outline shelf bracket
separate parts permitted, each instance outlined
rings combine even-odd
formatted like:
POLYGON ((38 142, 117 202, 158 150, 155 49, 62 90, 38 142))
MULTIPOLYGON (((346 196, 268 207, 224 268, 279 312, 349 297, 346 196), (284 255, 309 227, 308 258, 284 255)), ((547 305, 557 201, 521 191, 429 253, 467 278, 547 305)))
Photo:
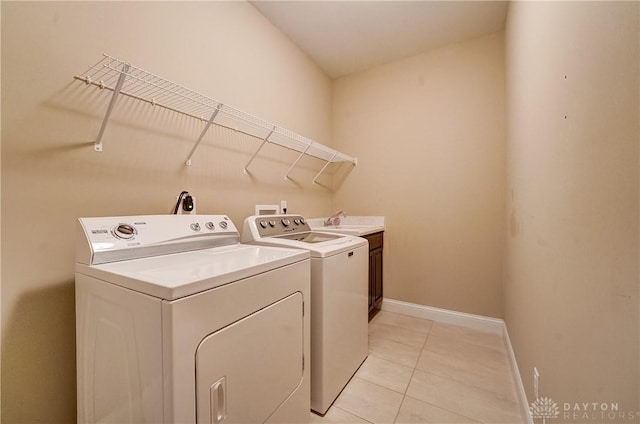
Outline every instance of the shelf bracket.
POLYGON ((285 174, 284 177, 285 180, 289 179, 289 174, 292 170, 306 153, 309 149, 311 147, 312 143, 311 143, 306 146, 306 148, 300 154, 294 162, 289 168, 285 174))
POLYGON ((218 105, 202 131, 196 142, 192 148, 187 158, 186 163, 187 166, 191 166, 192 162, 191 161, 192 157, 202 140, 204 136, 212 124, 223 105, 222 103, 218 104, 218 105))
POLYGON ((250 159, 245 166, 242 172, 246 175, 248 172, 248 168, 249 166, 263 147, 268 141, 268 140, 274 132, 276 128, 275 124, 272 129, 268 135, 264 138, 261 144, 250 159))
MULTIPOLYGON (((94 144, 94 150, 100 152, 103 150, 102 145, 102 140, 105 129, 108 122, 111 114, 116 102, 118 96, 120 92, 130 68, 130 65, 125 63, 122 70, 120 73, 109 104, 94 144)), ((90 83, 90 80, 87 76, 87 79, 90 83)))
POLYGON ((339 153, 336 151, 333 155, 326 163, 323 167, 317 174, 313 179, 311 183, 316 184, 317 180, 320 176, 326 169, 329 165, 334 159, 337 155, 339 153))

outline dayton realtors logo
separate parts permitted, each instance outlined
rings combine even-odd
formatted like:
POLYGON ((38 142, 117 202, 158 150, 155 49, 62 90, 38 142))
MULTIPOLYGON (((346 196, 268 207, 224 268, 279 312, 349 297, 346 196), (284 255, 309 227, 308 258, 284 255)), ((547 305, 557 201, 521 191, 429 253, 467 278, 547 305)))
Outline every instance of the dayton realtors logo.
POLYGON ((596 422, 614 421, 617 422, 635 422, 640 416, 640 411, 620 411, 619 403, 593 402, 581 402, 577 403, 563 403, 563 418, 567 419, 584 421, 589 420, 596 422))
POLYGON ((529 407, 530 414, 533 419, 542 419, 542 423, 546 424, 546 420, 559 418, 573 421, 601 423, 607 422, 618 423, 636 423, 640 418, 640 411, 621 411, 618 403, 594 402, 585 402, 563 403, 562 408, 562 414, 557 403, 550 398, 546 397, 541 397, 532 402, 529 407))
POLYGON ((544 397, 538 398, 533 402, 531 404, 529 408, 532 418, 542 418, 544 424, 546 424, 546 419, 553 419, 559 417, 560 411, 555 401, 554 402, 551 398, 544 397))

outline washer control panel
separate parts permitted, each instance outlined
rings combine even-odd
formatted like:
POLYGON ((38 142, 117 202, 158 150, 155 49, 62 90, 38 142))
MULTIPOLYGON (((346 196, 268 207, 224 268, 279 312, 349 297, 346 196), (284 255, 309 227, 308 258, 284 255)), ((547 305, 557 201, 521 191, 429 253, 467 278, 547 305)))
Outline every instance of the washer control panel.
POLYGON ((254 222, 260 236, 261 237, 268 237, 292 233, 312 231, 303 216, 297 215, 265 215, 263 216, 256 216, 254 222))
POLYGON ((149 256, 212 247, 239 242, 239 233, 232 221, 226 215, 184 215, 158 215, 119 217, 82 218, 78 220, 79 226, 77 252, 83 249, 89 251, 80 256, 86 259, 83 263, 96 263, 94 257, 113 257, 131 259, 137 257, 149 256), (133 252, 137 249, 138 253, 133 252))

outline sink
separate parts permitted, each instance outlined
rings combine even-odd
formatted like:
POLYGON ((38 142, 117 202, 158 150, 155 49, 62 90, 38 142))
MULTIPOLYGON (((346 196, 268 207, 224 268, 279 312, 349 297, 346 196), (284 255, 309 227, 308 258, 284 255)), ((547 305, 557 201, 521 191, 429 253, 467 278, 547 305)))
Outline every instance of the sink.
POLYGON ((336 226, 326 226, 313 228, 314 230, 319 231, 340 233, 342 234, 360 236, 366 235, 382 231, 384 231, 384 227, 378 226, 356 225, 340 225, 336 226))
MULTIPOLYGON (((377 220, 367 219, 368 222, 364 223, 355 223, 343 222, 350 220, 357 220, 358 217, 347 217, 347 219, 343 219, 339 225, 335 225, 323 226, 324 219, 311 219, 307 220, 312 230, 324 232, 328 232, 359 236, 371 234, 385 230, 384 221, 382 220, 377 220)), ((365 219, 370 217, 361 217, 365 219)))

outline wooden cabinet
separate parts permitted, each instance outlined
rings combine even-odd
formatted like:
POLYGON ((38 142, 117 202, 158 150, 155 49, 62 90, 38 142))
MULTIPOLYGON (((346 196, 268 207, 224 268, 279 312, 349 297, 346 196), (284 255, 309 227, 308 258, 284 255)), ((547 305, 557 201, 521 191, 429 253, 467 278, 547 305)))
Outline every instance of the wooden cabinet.
POLYGON ((381 306, 383 297, 383 232, 376 233, 364 236, 369 241, 369 298, 368 302, 369 320, 378 312, 381 306))

